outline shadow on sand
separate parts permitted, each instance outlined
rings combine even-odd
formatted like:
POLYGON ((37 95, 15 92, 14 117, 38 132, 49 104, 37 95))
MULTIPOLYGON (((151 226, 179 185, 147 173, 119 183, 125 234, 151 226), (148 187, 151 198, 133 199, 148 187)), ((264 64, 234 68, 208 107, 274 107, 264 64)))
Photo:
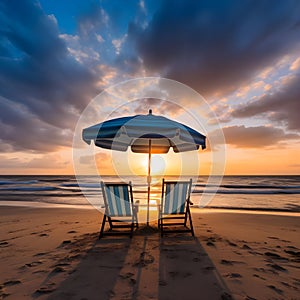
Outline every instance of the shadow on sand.
MULTIPOLYGON (((47 299, 87 299, 91 300, 96 299, 210 299, 232 299, 225 285, 197 237, 193 238, 188 234, 170 234, 162 238, 158 232, 146 232, 138 229, 131 240, 126 236, 114 237, 108 236, 98 241, 96 233, 81 237, 80 244, 84 244, 85 239, 95 238, 95 242, 89 245, 89 249, 83 248, 81 258, 65 280, 59 283, 54 291, 49 294, 47 299)), ((78 241, 74 245, 73 251, 78 250, 78 241)), ((68 249, 73 249, 71 243, 68 249)))

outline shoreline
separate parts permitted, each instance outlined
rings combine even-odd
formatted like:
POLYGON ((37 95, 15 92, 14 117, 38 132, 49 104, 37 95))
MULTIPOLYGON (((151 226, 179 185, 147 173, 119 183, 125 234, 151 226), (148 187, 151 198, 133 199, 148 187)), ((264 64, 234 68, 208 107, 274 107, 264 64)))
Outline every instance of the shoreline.
MULTIPOLYGON (((220 207, 216 206, 206 207, 199 207, 191 206, 192 211, 196 211, 200 210, 201 213, 218 212, 223 213, 221 212, 238 213, 261 214, 284 215, 291 216, 300 217, 300 211, 294 211, 286 209, 277 209, 275 208, 271 209, 267 208, 251 208, 245 207, 241 208, 237 207, 220 207)), ((0 201, 0 207, 4 206, 5 207, 18 207, 41 208, 62 208, 69 209, 98 210, 91 204, 84 204, 80 205, 70 204, 66 204, 52 203, 32 201, 0 201)))

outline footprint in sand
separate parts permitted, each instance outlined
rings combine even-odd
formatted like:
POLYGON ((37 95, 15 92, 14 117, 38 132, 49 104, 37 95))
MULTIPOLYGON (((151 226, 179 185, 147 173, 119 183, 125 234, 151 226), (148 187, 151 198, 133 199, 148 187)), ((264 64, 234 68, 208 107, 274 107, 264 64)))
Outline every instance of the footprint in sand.
POLYGON ((282 285, 290 289, 296 290, 300 290, 298 288, 286 282, 280 282, 282 285))
POLYGON ((41 237, 48 237, 49 235, 45 233, 42 233, 38 235, 41 237))
POLYGON ((287 258, 283 257, 276 253, 272 252, 265 252, 264 255, 272 259, 283 260, 288 260, 287 258))
POLYGON ((58 247, 58 248, 63 247, 67 245, 71 244, 71 240, 66 240, 62 242, 58 247))
POLYGON ((47 254, 46 252, 41 252, 34 255, 34 257, 36 257, 43 256, 47 254))
POLYGON ((140 266, 144 267, 148 265, 153 263, 155 259, 154 258, 153 256, 146 252, 141 252, 139 260, 132 266, 140 266))
POLYGON ((49 275, 49 277, 52 277, 60 273, 66 272, 66 268, 65 270, 63 267, 57 267, 51 271, 49 275))
POLYGON ((253 278, 254 277, 261 279, 265 281, 266 279, 263 277, 257 274, 253 274, 253 278))
POLYGON ((237 244, 232 242, 228 240, 225 241, 227 242, 229 246, 237 247, 237 244))
POLYGON ((35 262, 27 263, 24 265, 19 268, 21 269, 25 269, 35 267, 42 264, 44 262, 40 261, 33 261, 35 262))
POLYGON ((1 285, 0 287, 0 299, 3 299, 9 296, 10 294, 5 292, 5 291, 1 285))
POLYGON ((51 286, 44 286, 46 287, 42 287, 36 290, 33 295, 34 297, 38 297, 42 295, 51 293, 56 290, 55 289, 55 288, 51 286))
POLYGON ((279 271, 283 271, 281 272, 286 271, 287 271, 285 268, 275 263, 273 264, 267 264, 267 266, 272 268, 273 269, 279 271))
POLYGON ((33 271, 32 274, 37 274, 41 273, 42 274, 50 272, 47 270, 35 270, 37 271, 33 271))
POLYGON ((279 273, 273 269, 256 268, 255 268, 252 269, 257 272, 261 272, 266 274, 266 273, 278 275, 279 273))
POLYGON ((226 276, 224 277, 230 278, 234 278, 232 279, 238 278, 242 278, 242 275, 238 273, 229 273, 224 275, 226 276))
POLYGON ((226 265, 242 264, 244 264, 246 263, 241 261, 237 261, 222 259, 220 262, 221 264, 226 265))
POLYGON ((159 285, 162 286, 167 286, 168 282, 167 284, 167 281, 163 280, 159 280, 159 285))
POLYGON ((299 257, 300 259, 300 251, 286 250, 284 250, 284 252, 293 256, 299 257))
POLYGON ((247 250, 252 250, 252 248, 246 244, 245 243, 242 247, 242 249, 247 250))
POLYGON ((5 292, 5 287, 17 285, 22 283, 21 282, 20 280, 9 280, 11 281, 7 281, 1 285, 0 286, 0 299, 3 299, 9 296, 10 294, 5 292))
POLYGON ((294 246, 289 245, 288 247, 287 245, 287 248, 292 249, 298 250, 298 248, 294 246))
POLYGON ((282 290, 278 288, 273 285, 269 285, 266 287, 268 287, 276 292, 281 295, 283 294, 283 291, 282 290))
POLYGON ((212 247, 216 247, 214 243, 210 241, 209 241, 205 244, 208 246, 212 247))
POLYGON ((128 272, 124 274, 120 274, 119 277, 123 279, 125 279, 132 278, 134 275, 134 273, 130 272, 128 272))
POLYGON ((125 280, 126 280, 132 285, 136 284, 136 279, 132 278, 134 275, 134 273, 128 272, 124 274, 120 274, 119 277, 125 280))
POLYGON ((220 262, 221 264, 226 265, 233 265, 233 262, 228 260, 222 259, 220 262))
POLYGON ((21 281, 19 280, 12 280, 8 281, 7 280, 4 284, 3 282, 3 286, 7 287, 8 286, 12 286, 16 285, 21 284, 21 281))
POLYGON ((294 280, 293 284, 300 286, 300 279, 296 278, 291 278, 294 280))
POLYGON ((6 241, 2 241, 1 243, 0 241, 0 247, 3 248, 1 247, 6 247, 10 244, 6 241))

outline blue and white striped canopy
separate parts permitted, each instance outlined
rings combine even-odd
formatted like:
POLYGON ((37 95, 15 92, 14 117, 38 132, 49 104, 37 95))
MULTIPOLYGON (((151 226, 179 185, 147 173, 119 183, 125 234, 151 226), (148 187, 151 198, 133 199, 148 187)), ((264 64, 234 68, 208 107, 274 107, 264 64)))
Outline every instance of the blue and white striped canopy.
POLYGON ((148 115, 140 115, 118 118, 106 121, 96 125, 83 129, 82 137, 85 142, 89 144, 94 140, 95 145, 99 147, 120 151, 126 151, 130 147, 133 152, 140 153, 149 153, 149 142, 151 139, 151 153, 167 153, 171 146, 175 152, 181 152, 194 150, 198 150, 200 146, 205 150, 206 144, 206 137, 195 130, 181 123, 174 121, 162 116, 153 115, 151 109, 148 115))

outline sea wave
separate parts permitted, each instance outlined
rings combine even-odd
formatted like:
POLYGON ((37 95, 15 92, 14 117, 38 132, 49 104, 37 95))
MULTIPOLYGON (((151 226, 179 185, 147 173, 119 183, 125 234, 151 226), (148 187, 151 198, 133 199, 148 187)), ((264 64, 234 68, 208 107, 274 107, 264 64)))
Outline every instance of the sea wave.
POLYGON ((56 187, 47 186, 41 187, 43 186, 33 187, 27 187, 21 186, 22 187, 15 186, 17 187, 5 188, 1 188, 1 191, 49 191, 60 190, 56 187))
POLYGON ((210 187, 217 187, 231 189, 300 189, 300 185, 266 185, 252 184, 248 185, 234 184, 216 185, 212 184, 196 184, 193 186, 198 187, 205 187, 209 188, 210 187))
POLYGON ((65 187, 77 187, 82 188, 80 187, 85 188, 101 188, 100 183, 83 183, 85 184, 81 183, 80 184, 76 183, 63 183, 65 184, 61 184, 60 186, 65 187))
POLYGON ((3 180, 5 181, 0 181, 0 185, 8 185, 23 184, 35 184, 39 182, 39 180, 35 180, 23 181, 7 180, 3 180))
MULTIPOLYGON (((268 210, 277 209, 286 209, 290 211, 299 210, 300 202, 300 176, 225 176, 220 186, 209 182, 207 177, 202 176, 195 182, 192 197, 192 201, 196 204, 204 199, 211 197, 209 205, 222 208, 235 207, 241 209, 248 207, 255 209, 264 209, 268 210)), ((6 176, 4 175, 0 177, 0 199, 1 203, 7 201, 33 201, 49 203, 61 203, 65 205, 80 204, 84 204, 91 200, 91 203, 103 200, 98 176, 83 176, 81 181, 77 182, 75 176, 6 176)), ((146 177, 142 178, 128 177, 133 183, 134 200, 147 201, 147 184, 146 177)), ((161 183, 151 185, 151 197, 154 199, 160 198, 161 192, 161 183)), ((105 176, 104 180, 109 182, 120 181, 119 176, 105 176)), ((166 178, 172 180, 172 177, 166 178)))
POLYGON ((286 190, 285 189, 279 190, 263 190, 258 189, 254 190, 255 189, 248 190, 244 189, 238 190, 231 190, 217 189, 213 190, 209 189, 203 189, 199 190, 193 190, 193 193, 198 194, 206 193, 209 194, 235 194, 233 195, 242 194, 262 195, 283 194, 300 194, 300 190, 296 189, 286 190))

